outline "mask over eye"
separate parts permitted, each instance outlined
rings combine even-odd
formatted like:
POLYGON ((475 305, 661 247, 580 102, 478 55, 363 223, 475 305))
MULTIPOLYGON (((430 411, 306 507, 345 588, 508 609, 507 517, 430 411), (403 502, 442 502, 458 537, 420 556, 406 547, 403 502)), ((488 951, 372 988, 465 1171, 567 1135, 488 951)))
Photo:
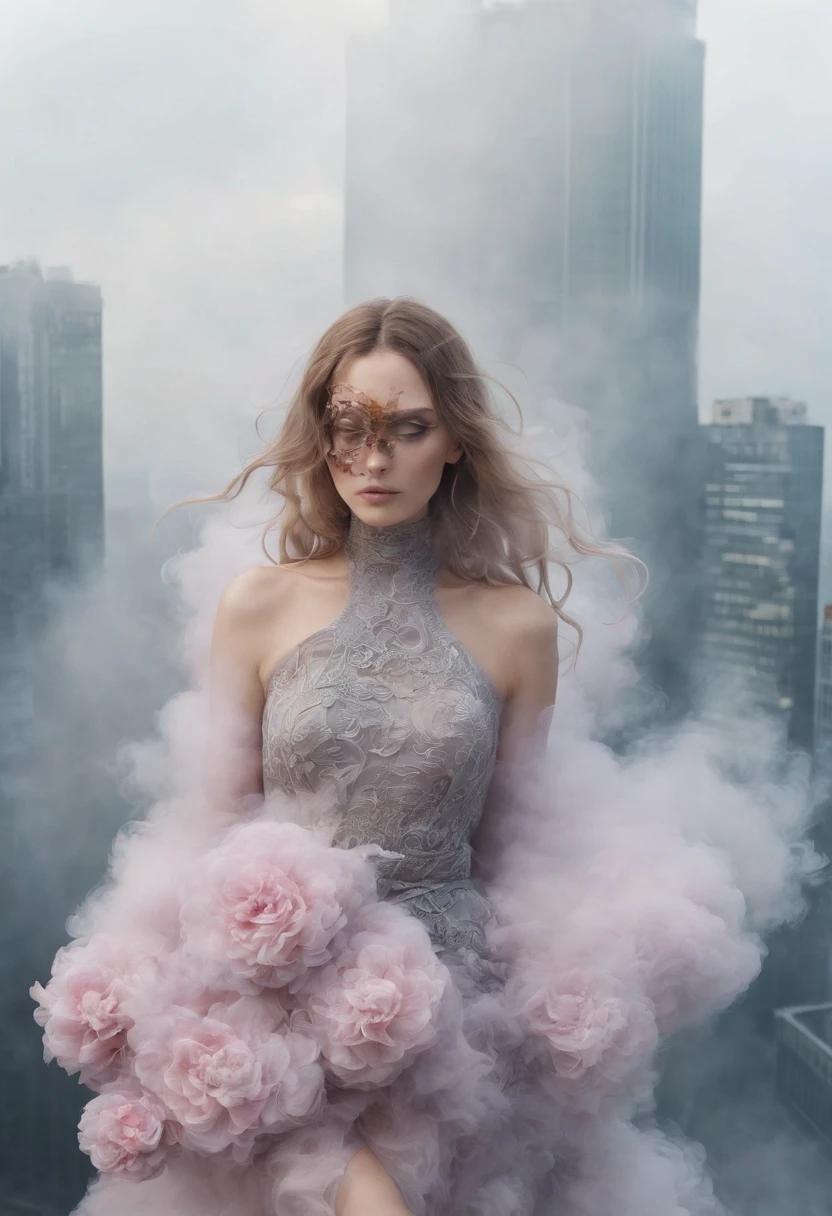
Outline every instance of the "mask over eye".
POLYGON ((388 401, 383 404, 346 384, 340 383, 332 387, 324 418, 330 445, 326 455, 332 458, 340 471, 348 471, 363 449, 377 447, 388 455, 392 454, 397 437, 392 428, 397 406, 402 390, 392 391, 388 401))

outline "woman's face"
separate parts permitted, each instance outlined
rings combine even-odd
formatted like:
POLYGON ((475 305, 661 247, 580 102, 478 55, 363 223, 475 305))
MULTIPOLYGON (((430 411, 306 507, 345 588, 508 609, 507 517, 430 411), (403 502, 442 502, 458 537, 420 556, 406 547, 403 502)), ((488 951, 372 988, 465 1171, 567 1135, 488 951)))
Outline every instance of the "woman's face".
POLYGON ((382 526, 418 519, 426 513, 428 502, 438 488, 445 464, 458 461, 463 452, 441 421, 417 368, 406 358, 392 351, 381 350, 347 360, 336 368, 330 386, 331 393, 327 419, 328 464, 335 488, 354 515, 365 522, 382 526), (385 492, 372 496, 372 488, 380 488, 385 492))

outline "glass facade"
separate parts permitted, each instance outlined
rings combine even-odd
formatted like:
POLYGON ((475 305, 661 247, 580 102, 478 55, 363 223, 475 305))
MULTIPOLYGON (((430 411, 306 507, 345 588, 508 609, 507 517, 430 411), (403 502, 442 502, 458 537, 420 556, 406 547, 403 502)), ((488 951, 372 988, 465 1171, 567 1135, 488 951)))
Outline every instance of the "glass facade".
POLYGON ((812 750, 824 429, 798 422, 777 423, 769 414, 767 420, 713 425, 704 428, 712 448, 705 490, 705 536, 703 641, 705 658, 714 671, 737 678, 751 688, 760 705, 786 719, 790 741, 812 750))
POLYGON ((816 684, 815 723, 814 743, 816 760, 825 777, 832 778, 832 605, 826 605, 824 612, 824 618, 818 642, 816 684))

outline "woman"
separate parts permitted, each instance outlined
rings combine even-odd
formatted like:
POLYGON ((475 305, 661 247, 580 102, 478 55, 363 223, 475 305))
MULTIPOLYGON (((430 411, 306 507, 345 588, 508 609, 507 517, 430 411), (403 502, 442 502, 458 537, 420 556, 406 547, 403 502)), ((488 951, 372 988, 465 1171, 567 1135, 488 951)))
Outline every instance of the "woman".
MULTIPOLYGON (((251 786, 293 788, 292 756, 299 680, 304 714, 333 739, 325 723, 353 702, 341 697, 334 707, 309 706, 309 693, 345 671, 350 677, 350 699, 366 695, 354 682, 380 683, 394 697, 405 679, 408 699, 401 704, 399 745, 379 759, 362 755, 360 776, 350 771, 351 804, 336 828, 335 841, 349 845, 371 841, 406 855, 391 867, 398 895, 436 883, 455 896, 470 880, 469 839, 479 820, 497 741, 503 758, 523 751, 541 732, 541 719, 554 703, 557 679, 557 611, 524 583, 503 573, 538 554, 515 551, 500 569, 498 541, 510 538, 512 498, 522 500, 522 488, 512 484, 510 464, 496 443, 480 380, 462 340, 439 315, 410 301, 377 302, 350 311, 324 335, 313 355, 284 436, 262 462, 275 463, 274 489, 280 489, 284 453, 305 441, 319 463, 310 473, 312 509, 287 494, 297 530, 324 536, 323 555, 311 561, 253 568, 230 583, 221 602, 213 642, 216 686, 252 723, 251 786), (413 746, 414 716, 443 711, 451 700, 465 715, 431 766, 408 763, 391 787, 390 767, 413 746), (457 570, 436 561, 433 532, 444 533, 457 570), (460 751, 465 755, 454 784, 436 779, 443 763, 459 764, 460 751), (447 856, 447 879, 437 866, 436 835, 447 856), (367 790, 382 787, 384 800, 367 799, 367 790), (422 676, 415 692, 410 688, 414 671, 422 676), (422 793, 415 815, 412 806, 414 790, 422 793), (331 404, 326 425, 319 406, 331 404), (477 533, 484 551, 477 561, 477 533), (483 486, 489 472, 497 484, 483 486)), ((369 1148, 353 1155, 335 1205, 343 1216, 407 1211, 395 1185, 369 1148)), ((312 778, 349 762, 347 754, 329 757, 312 778)), ((449 915, 448 929, 431 918, 437 945, 456 928, 449 915)))
MULTIPOLYGON (((552 486, 509 452, 468 347, 447 320, 418 302, 377 300, 349 310, 319 339, 278 439, 224 491, 233 498, 257 468, 271 468, 270 486, 286 500, 280 520, 281 562, 247 569, 221 596, 211 648, 213 710, 226 729, 214 792, 252 832, 296 820, 309 837, 262 835, 217 846, 185 882, 177 928, 161 951, 172 960, 161 979, 120 984, 121 1022, 113 1021, 113 985, 105 989, 119 1052, 101 1053, 101 1034, 87 1018, 85 1056, 72 1069, 101 1093, 83 1116, 81 1140, 100 1168, 120 1177, 92 1188, 84 1212, 326 1213, 353 1215, 550 1213, 567 1162, 558 1156, 557 1102, 541 1075, 542 1058, 517 1011, 505 1002, 507 963, 491 950, 483 808, 499 817, 494 764, 530 766, 543 751, 556 692, 561 601, 553 598, 546 575, 554 528, 576 553, 601 552, 580 539, 552 486), (350 858, 372 875, 372 894, 356 870, 328 922, 319 889, 331 865, 350 858), (262 1082, 265 1042, 296 1052, 291 1095, 262 1082), (237 1082, 243 1057, 252 1063, 245 1095, 237 1082), (255 867, 256 883, 234 896, 235 884, 255 867), (166 1173, 156 1167, 165 1143, 171 1147, 166 1173), (303 860, 324 847, 312 875, 303 860), (171 1031, 171 1003, 185 1011, 171 1031)), ((48 990, 36 989, 48 1047, 64 1066, 53 1025, 66 988, 60 967, 48 990)))

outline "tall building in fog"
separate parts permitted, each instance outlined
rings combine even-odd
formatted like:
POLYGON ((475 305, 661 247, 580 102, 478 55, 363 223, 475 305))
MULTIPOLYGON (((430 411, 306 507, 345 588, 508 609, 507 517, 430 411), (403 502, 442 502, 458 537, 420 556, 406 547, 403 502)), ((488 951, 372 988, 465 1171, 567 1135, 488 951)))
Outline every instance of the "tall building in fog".
POLYGON ((484 360, 505 359, 522 366, 538 398, 560 397, 586 409, 592 421, 591 456, 608 505, 612 533, 632 539, 653 567, 647 606, 651 619, 653 667, 660 681, 671 686, 682 649, 676 639, 694 628, 698 547, 697 368, 704 45, 695 36, 695 0, 535 0, 486 8, 469 0, 436 4, 392 0, 389 26, 353 41, 348 54, 345 241, 346 304, 381 295, 414 294, 458 320, 484 360))
POLYGON ((715 402, 712 424, 703 428, 712 447, 706 489, 703 652, 712 671, 739 678, 751 688, 761 706, 786 719, 790 741, 810 750, 812 746, 814 710, 824 428, 808 425, 806 405, 781 398, 750 398, 715 402))
MULTIPOLYGON (((21 671, 40 624, 40 592, 49 578, 71 572, 102 555, 103 530, 101 292, 96 285, 74 282, 67 268, 50 268, 45 276, 36 260, 28 259, 0 268, 0 574, 0 688, 16 688, 16 695, 7 694, 4 702, 25 709, 32 697, 21 671)), ((4 743, 14 747, 12 723, 6 723, 4 743)))
POLYGON ((816 758, 826 776, 832 776, 832 605, 826 604, 824 610, 824 615, 818 642, 815 701, 814 747, 816 758))
POLYGON ((102 533, 102 404, 101 291, 95 284, 75 282, 68 268, 48 268, 45 277, 34 258, 0 268, 0 494, 4 499, 60 497, 64 519, 63 538, 53 537, 52 550, 56 560, 74 564, 87 548, 97 549, 102 533))
POLYGON ((517 359, 542 344, 563 386, 579 396, 607 380, 595 355, 611 338, 621 347, 637 342, 646 322, 654 354, 662 348, 676 392, 667 405, 694 418, 696 398, 696 344, 699 298, 703 45, 696 39, 694 0, 533 0, 486 9, 468 0, 436 4, 393 0, 389 27, 351 41, 347 69, 345 292, 348 304, 379 294, 415 293, 470 313, 501 356, 517 359), (612 321, 615 335, 602 329, 612 321))
MULTIPOLYGON (((0 893, 0 1006, 8 1047, 0 1062, 0 1090, 10 1098, 0 1108, 2 1155, 0 1202, 3 1211, 66 1212, 80 1196, 88 1169, 75 1144, 74 1130, 84 1092, 70 1079, 44 1067, 39 1032, 33 1022, 28 987, 54 953, 57 925, 50 920, 51 898, 34 855, 31 825, 45 813, 36 798, 47 796, 48 782, 32 782, 32 773, 48 773, 56 759, 38 743, 39 708, 54 692, 39 656, 39 640, 45 621, 45 587, 54 580, 71 577, 102 556, 103 530, 101 292, 94 284, 76 283, 66 268, 42 270, 34 258, 0 267, 0 893)), ((55 797, 70 798, 71 773, 54 772, 55 797)))

